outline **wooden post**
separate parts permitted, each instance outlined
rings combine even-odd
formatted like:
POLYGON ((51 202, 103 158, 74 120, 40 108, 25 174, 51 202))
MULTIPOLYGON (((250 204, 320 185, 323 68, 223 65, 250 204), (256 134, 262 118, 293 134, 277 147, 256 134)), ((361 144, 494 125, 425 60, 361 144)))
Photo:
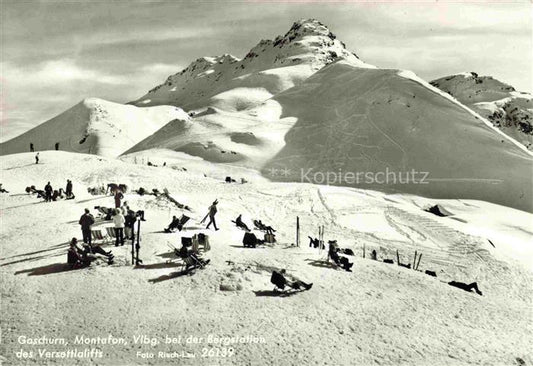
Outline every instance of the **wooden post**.
POLYGON ((400 265, 399 254, 398 250, 396 250, 397 258, 397 265, 399 266, 400 265))
POLYGON ((414 271, 415 267, 417 258, 417 250, 415 250, 414 259, 412 268, 414 271))
POLYGON ((363 258, 365 258, 365 250, 366 252, 365 244, 363 244, 363 258))
POLYGON ((299 223, 299 218, 297 215, 296 226, 296 246, 299 247, 300 245, 299 230, 300 232, 299 223))
POLYGON ((318 241, 319 253, 320 253, 322 249, 321 238, 321 227, 319 224, 318 232, 319 230, 318 237, 319 243, 318 241))
POLYGON ((421 260, 422 254, 420 254, 419 257, 418 262, 416 268, 417 271, 421 260))

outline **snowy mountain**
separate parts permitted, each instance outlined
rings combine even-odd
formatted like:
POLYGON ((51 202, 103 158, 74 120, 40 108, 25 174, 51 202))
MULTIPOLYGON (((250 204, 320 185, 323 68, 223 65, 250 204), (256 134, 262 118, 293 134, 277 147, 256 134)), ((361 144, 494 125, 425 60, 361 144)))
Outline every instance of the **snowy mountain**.
POLYGON ((338 59, 348 60, 359 67, 374 67, 363 62, 353 53, 346 50, 345 45, 324 25, 315 19, 305 19, 294 23, 287 33, 272 40, 263 40, 250 50, 242 60, 227 54, 215 57, 203 57, 193 62, 185 69, 171 76, 162 84, 157 86, 132 104, 139 106, 166 105, 175 105, 187 110, 201 108, 208 104, 227 110, 238 111, 252 107, 268 99, 273 95, 300 83, 322 67, 338 59))
POLYGON ((303 19, 274 41, 262 41, 241 60, 229 55, 201 58, 130 105, 89 98, 50 120, 0 146, 1 194, 0 297, 2 301, 0 364, 159 365, 422 365, 531 365, 533 282, 533 198, 532 153, 485 118, 479 103, 497 103, 515 94, 505 86, 484 79, 489 88, 468 98, 470 87, 453 96, 406 71, 378 69, 356 58, 320 21, 303 19), (117 207, 114 196, 94 190, 113 182, 127 186, 122 204, 146 214, 135 226, 137 242, 129 240, 121 247, 113 237, 115 223, 96 210, 117 207), (82 240, 79 219, 86 208, 94 215, 93 250, 101 246, 106 253, 84 268, 71 268, 65 263, 71 238, 82 240), (185 239, 204 234, 210 241, 195 254, 209 261, 204 268, 192 268, 176 250, 185 239), (244 248, 245 231, 234 224, 238 215, 259 239, 266 238, 264 231, 253 228, 255 219, 275 229, 276 242, 244 248), (58 191, 70 179, 75 197, 47 202, 24 188, 33 185, 40 191, 48 182, 58 191), (353 264, 349 272, 333 262, 327 249, 311 247, 307 238, 321 236, 325 243, 336 239, 346 260, 353 264), (287 278, 314 284, 307 291, 273 291, 272 273, 285 268, 287 278), (207 229, 201 221, 214 200, 219 202, 215 220, 220 230, 207 229), (169 234, 163 229, 182 214, 190 218, 180 230, 169 234), (41 161, 35 165, 29 143, 40 153, 41 161), (462 104, 459 98, 476 99, 473 104, 462 104), (133 264, 135 249, 143 263, 133 264), (477 293, 468 291, 467 284, 476 284, 477 293), (96 350, 101 356, 85 355, 96 350))
POLYGON ((474 198, 532 211, 532 156, 518 143, 511 141, 465 107, 409 73, 394 70, 362 69, 340 61, 322 69, 299 86, 279 94, 272 99, 281 104, 285 116, 295 117, 297 121, 285 136, 286 145, 262 170, 265 175, 274 175, 273 179, 325 183, 324 175, 331 174, 330 184, 364 187, 391 192, 404 192, 435 197, 474 198), (414 170, 427 173, 423 183, 406 179, 407 172, 414 170), (355 183, 348 175, 368 172, 369 178, 362 176, 355 183), (389 172, 390 178, 385 185, 379 172, 389 172), (404 172, 400 183, 400 172, 404 172))
MULTIPOLYGON (((387 192, 405 192, 432 197, 479 199, 533 212, 532 155, 524 146, 498 129, 481 115, 442 91, 406 71, 379 69, 365 63, 348 50, 326 26, 315 19, 297 21, 286 34, 273 40, 262 41, 241 60, 229 55, 201 58, 130 105, 123 105, 91 99, 36 128, 0 146, 2 154, 27 151, 30 142, 34 142, 36 149, 52 149, 55 142, 60 141, 60 150, 86 152, 129 159, 140 154, 152 160, 160 156, 170 161, 197 164, 203 162, 206 171, 218 163, 229 169, 246 169, 262 173, 267 179, 299 182, 311 179, 313 183, 369 188, 387 192), (397 175, 392 182, 380 179, 351 179, 354 174, 378 175, 391 170, 397 175), (425 177, 423 185, 418 182, 400 183, 400 174, 413 172, 425 177), (333 174, 340 176, 334 181, 319 178, 333 174)), ((513 90, 500 83, 487 81, 483 96, 490 95, 493 100, 504 98, 513 90)))
POLYGON ((431 84, 449 94, 462 103, 468 106, 489 120, 498 128, 521 143, 529 149, 533 151, 533 95, 523 92, 517 92, 513 87, 488 76, 480 76, 474 72, 467 72, 434 80, 431 84))
POLYGON ((59 150, 95 154, 104 156, 115 157, 119 155, 166 124, 170 121, 187 121, 188 115, 179 108, 168 106, 162 106, 150 108, 138 108, 134 106, 119 104, 95 98, 88 98, 68 110, 36 127, 0 145, 1 155, 28 152, 32 143, 36 150, 53 150, 57 142, 59 150))

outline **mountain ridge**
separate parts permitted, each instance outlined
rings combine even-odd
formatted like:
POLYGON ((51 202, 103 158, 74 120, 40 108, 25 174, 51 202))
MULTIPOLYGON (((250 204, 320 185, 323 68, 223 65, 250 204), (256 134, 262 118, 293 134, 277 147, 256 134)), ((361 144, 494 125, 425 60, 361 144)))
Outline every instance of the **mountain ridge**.
POLYGON ((490 76, 481 76, 474 72, 466 72, 435 79, 429 83, 449 94, 460 102, 478 113, 500 130, 523 145, 529 150, 533 150, 533 95, 529 93, 516 91, 515 88, 490 76))

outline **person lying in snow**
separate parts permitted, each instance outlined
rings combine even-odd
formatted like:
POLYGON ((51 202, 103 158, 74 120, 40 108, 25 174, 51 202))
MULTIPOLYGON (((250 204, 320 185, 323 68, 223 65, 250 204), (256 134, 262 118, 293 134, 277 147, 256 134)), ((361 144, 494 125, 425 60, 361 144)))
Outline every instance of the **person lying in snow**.
POLYGON ((337 265, 349 272, 351 272, 351 268, 354 264, 349 262, 348 258, 341 256, 338 254, 339 250, 336 240, 332 240, 334 241, 328 241, 329 247, 328 254, 328 258, 331 258, 334 262, 337 265))
POLYGON ((45 198, 45 192, 42 190, 37 190, 35 186, 33 185, 29 187, 26 187, 26 192, 32 194, 37 194, 37 198, 45 198))
POLYGON ((108 260, 108 264, 112 264, 114 256, 111 251, 107 252, 99 246, 84 245, 83 247, 80 247, 76 238, 72 238, 68 251, 67 256, 67 262, 71 268, 77 268, 90 265, 90 263, 98 258, 97 254, 104 256, 108 260))
POLYGON ((285 277, 286 273, 285 269, 283 269, 279 272, 273 270, 271 277, 271 282, 278 288, 282 290, 287 286, 297 291, 302 290, 310 290, 313 284, 311 283, 308 284, 294 277, 292 281, 289 280, 285 277))
POLYGON ((473 289, 478 295, 482 296, 482 292, 479 289, 477 285, 477 282, 475 282, 468 284, 461 282, 452 281, 448 283, 451 287, 452 286, 459 288, 468 292, 471 292, 473 289))
POLYGON ((233 222, 237 225, 236 226, 248 232, 250 231, 250 230, 246 224, 242 221, 242 214, 241 214, 235 219, 236 220, 231 222, 233 222))

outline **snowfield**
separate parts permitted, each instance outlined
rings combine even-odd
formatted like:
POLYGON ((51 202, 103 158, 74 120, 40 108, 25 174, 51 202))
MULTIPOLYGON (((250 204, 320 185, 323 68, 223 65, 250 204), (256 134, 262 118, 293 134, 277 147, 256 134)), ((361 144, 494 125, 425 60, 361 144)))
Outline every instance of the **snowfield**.
MULTIPOLYGON (((66 152, 42 152, 42 164, 33 165, 33 153, 0 156, 3 186, 11 193, 1 195, 1 250, 0 259, 2 322, 1 356, 4 364, 155 365, 169 364, 202 365, 305 365, 475 365, 532 364, 532 338, 533 216, 529 213, 480 201, 468 200, 436 200, 410 195, 319 185, 269 182, 244 167, 230 172, 236 178, 247 176, 249 184, 223 183, 224 164, 210 173, 213 164, 171 151, 150 152, 160 167, 148 167, 141 152, 118 159, 66 152), (88 268, 68 271, 64 265, 69 239, 82 236, 77 222, 85 207, 113 206, 112 196, 90 196, 86 189, 111 182, 124 183, 133 188, 167 188, 176 200, 191 207, 191 220, 182 236, 203 232, 209 234, 212 250, 204 254, 212 263, 192 275, 180 275, 181 266, 167 245, 180 243, 180 234, 162 233, 172 216, 183 213, 169 201, 128 192, 125 199, 133 209, 145 209, 147 221, 142 223, 141 266, 131 267, 129 247, 104 246, 115 253, 115 264, 97 263, 88 268), (338 239, 340 246, 355 251, 353 273, 332 268, 325 263, 326 253, 308 247, 307 235, 317 236, 318 226, 325 225, 325 240, 338 239), (240 213, 248 225, 257 217, 277 229, 278 244, 252 249, 242 248, 242 232, 230 222, 240 213), (273 296, 270 275, 274 268, 286 268, 288 273, 315 284, 311 290, 286 297, 273 296), (104 356, 75 360, 30 358, 21 362, 14 352, 39 348, 51 351, 97 347, 104 356), (40 189, 50 180, 54 188, 64 185, 67 178, 73 181, 76 200, 47 203, 25 193, 24 187, 34 184, 40 189), (231 357, 202 357, 204 350, 223 346, 206 342, 221 337, 243 337, 245 343, 230 344, 234 351, 231 357), (220 231, 205 230, 198 223, 215 197, 220 201, 217 219, 220 231), (395 259, 397 249, 402 263, 412 263, 415 249, 422 254, 420 272, 381 262, 385 258, 395 259), (125 344, 88 346, 73 344, 77 335, 89 338, 124 339, 125 344), (20 344, 21 337, 65 338, 70 345, 52 344, 37 346, 20 344), (477 281, 483 297, 446 285, 451 280, 469 283, 477 281), (164 344, 166 337, 204 337, 203 343, 164 344), (158 358, 158 352, 186 352, 197 357, 185 359, 158 358), (423 210, 436 203, 453 215, 441 218, 423 210), (302 241, 300 248, 294 247, 296 215, 300 217, 302 241), (157 339, 155 345, 134 343, 140 334, 157 339), (371 249, 378 251, 378 262, 368 259, 371 249), (437 279, 422 273, 427 269, 437 272, 437 279), (155 359, 141 357, 146 352, 155 352, 155 359), (363 245, 368 257, 362 258, 363 245)), ((111 224, 99 219, 94 228, 103 228, 111 224)))

